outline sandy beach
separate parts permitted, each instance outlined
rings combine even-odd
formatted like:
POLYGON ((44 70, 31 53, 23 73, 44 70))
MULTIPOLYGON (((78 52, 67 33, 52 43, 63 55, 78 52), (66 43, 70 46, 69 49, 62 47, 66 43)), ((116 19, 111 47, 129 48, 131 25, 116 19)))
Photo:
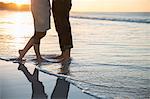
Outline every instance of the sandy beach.
MULTIPOLYGON (((17 69, 19 64, 14 63, 10 62, 0 61, 1 66, 0 73, 1 88, 0 88, 2 99, 29 99, 32 97, 36 97, 36 93, 43 93, 42 96, 46 97, 47 94, 49 98, 58 96, 56 93, 68 93, 68 99, 91 99, 92 97, 83 93, 87 93, 100 98, 111 99, 149 99, 150 95, 150 52, 149 54, 150 48, 150 24, 149 26, 150 20, 150 13, 139 12, 135 13, 78 13, 79 12, 73 13, 72 11, 70 18, 70 22, 71 22, 74 47, 72 50, 71 55, 72 60, 70 66, 70 75, 71 79, 67 79, 71 84, 65 82, 47 74, 40 71, 39 74, 39 80, 31 74, 35 73, 37 75, 35 68, 35 54, 33 48, 31 48, 25 57, 26 61, 24 68, 19 70, 17 69), (58 87, 65 84, 66 90, 59 92, 55 89, 62 89, 58 87), (41 91, 38 89, 39 87, 34 86, 34 82, 41 86, 41 91), (39 90, 39 91, 32 90, 32 87, 39 90), (59 85, 59 82, 64 83, 59 85), (68 90, 68 85, 69 86, 69 93, 68 90)), ((29 12, 21 12, 0 10, 0 58, 3 58, 7 60, 14 57, 18 57, 18 50, 23 48, 34 32, 32 14, 29 12)), ((41 53, 43 58, 50 59, 51 55, 56 54, 60 54, 58 38, 53 21, 51 22, 52 28, 48 31, 46 36, 42 39, 41 44, 41 53)), ((51 64, 50 62, 46 62, 47 66, 42 67, 49 71, 53 72, 57 72, 53 67, 59 66, 59 64, 51 64)))
POLYGON ((58 79, 57 77, 51 76, 38 71, 39 70, 35 69, 35 66, 31 64, 26 64, 23 66, 19 66, 19 64, 0 60, 0 65, 1 69, 0 76, 1 95, 1 99, 32 99, 30 98, 37 99, 54 99, 58 98, 63 99, 95 99, 95 98, 84 93, 79 89, 78 88, 62 79, 58 79), (39 98, 40 96, 42 98, 39 98), (38 98, 36 98, 37 96, 38 98))

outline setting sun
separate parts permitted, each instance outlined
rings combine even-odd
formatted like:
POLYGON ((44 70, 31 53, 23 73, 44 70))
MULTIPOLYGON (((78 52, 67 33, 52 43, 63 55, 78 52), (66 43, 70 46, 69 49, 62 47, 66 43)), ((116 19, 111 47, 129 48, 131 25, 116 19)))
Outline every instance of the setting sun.
POLYGON ((5 0, 5 2, 10 2, 15 3, 19 5, 24 4, 29 4, 30 2, 29 1, 31 0, 5 0))

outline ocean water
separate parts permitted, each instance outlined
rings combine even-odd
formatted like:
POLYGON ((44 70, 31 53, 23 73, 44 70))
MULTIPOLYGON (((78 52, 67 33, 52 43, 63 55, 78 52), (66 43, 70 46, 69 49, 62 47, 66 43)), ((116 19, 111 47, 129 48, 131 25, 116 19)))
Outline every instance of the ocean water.
MULTIPOLYGON (((150 99, 150 13, 113 13, 73 13, 72 11, 70 18, 72 28, 72 32, 74 44, 74 48, 72 50, 72 62, 70 66, 71 80, 70 78, 66 79, 71 82, 76 86, 80 88, 84 92, 94 96, 98 98, 115 99, 150 99)), ((33 25, 32 13, 28 12, 0 11, 0 57, 6 56, 4 57, 18 56, 18 49, 23 48, 26 43, 33 34, 34 30, 33 25)), ((55 30, 53 19, 51 17, 52 21, 51 23, 52 29, 48 31, 46 37, 42 39, 41 46, 41 53, 48 56, 52 54, 58 54, 60 53, 57 34, 55 30)), ((27 53, 26 58, 33 58, 34 54, 33 48, 27 53)))

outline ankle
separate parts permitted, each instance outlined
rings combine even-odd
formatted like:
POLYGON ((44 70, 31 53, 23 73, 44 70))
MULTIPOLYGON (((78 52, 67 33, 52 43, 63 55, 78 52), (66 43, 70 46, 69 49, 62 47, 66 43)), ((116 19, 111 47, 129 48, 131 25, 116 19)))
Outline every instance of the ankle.
POLYGON ((68 50, 63 51, 63 57, 65 58, 69 58, 70 56, 70 49, 66 49, 68 50))
POLYGON ((25 54, 24 50, 20 50, 18 51, 19 53, 19 58, 22 59, 23 58, 25 54))

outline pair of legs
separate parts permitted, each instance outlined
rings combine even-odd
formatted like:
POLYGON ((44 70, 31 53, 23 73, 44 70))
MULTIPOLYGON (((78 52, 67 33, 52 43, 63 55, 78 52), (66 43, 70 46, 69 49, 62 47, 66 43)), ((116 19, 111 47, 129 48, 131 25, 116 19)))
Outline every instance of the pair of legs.
POLYGON ((40 54, 40 40, 46 35, 46 31, 50 29, 51 28, 50 25, 50 18, 51 14, 50 9, 51 9, 50 2, 49 0, 31 0, 31 11, 33 16, 34 22, 34 26, 35 32, 34 34, 23 49, 21 50, 19 50, 19 59, 20 61, 32 46, 34 47, 34 49, 37 59, 38 63, 41 63, 42 59, 41 55, 40 54))
POLYGON ((23 60, 22 59, 28 51, 33 45, 34 49, 37 59, 37 62, 40 63, 41 63, 42 59, 40 52, 40 41, 46 34, 46 32, 35 32, 35 33, 30 39, 26 45, 22 50, 19 50, 19 60, 23 60))
POLYGON ((58 33, 60 48, 62 52, 60 56, 56 57, 57 58, 62 59, 62 61, 68 60, 70 57, 71 48, 73 48, 72 37, 71 31, 71 27, 69 19, 69 14, 72 4, 71 5, 71 0, 53 0, 52 5, 52 9, 54 20, 55 25, 57 33, 58 33))

